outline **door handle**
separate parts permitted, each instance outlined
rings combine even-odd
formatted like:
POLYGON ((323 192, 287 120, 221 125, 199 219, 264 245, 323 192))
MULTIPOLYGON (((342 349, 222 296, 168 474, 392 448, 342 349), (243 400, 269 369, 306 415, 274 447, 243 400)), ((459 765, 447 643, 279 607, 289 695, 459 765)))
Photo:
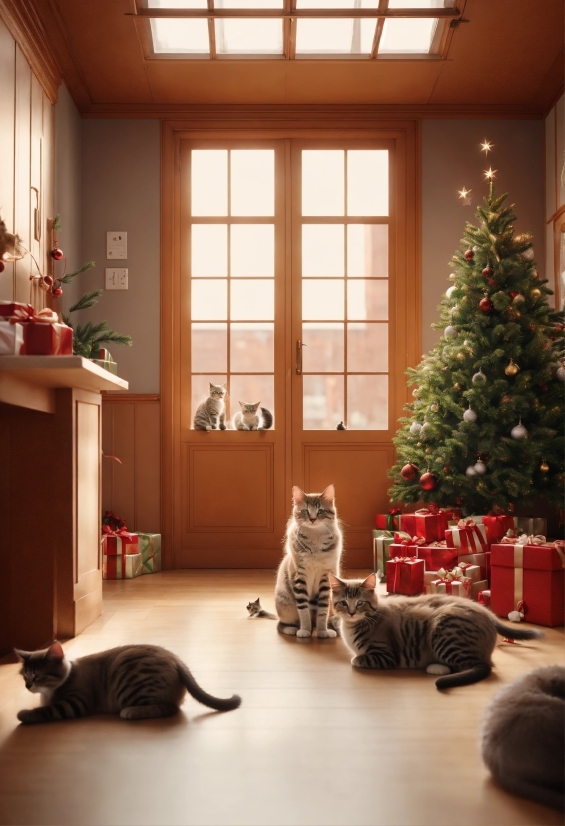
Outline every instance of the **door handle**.
POLYGON ((296 345, 296 374, 301 376, 302 372, 302 348, 306 346, 301 340, 297 340, 296 345))

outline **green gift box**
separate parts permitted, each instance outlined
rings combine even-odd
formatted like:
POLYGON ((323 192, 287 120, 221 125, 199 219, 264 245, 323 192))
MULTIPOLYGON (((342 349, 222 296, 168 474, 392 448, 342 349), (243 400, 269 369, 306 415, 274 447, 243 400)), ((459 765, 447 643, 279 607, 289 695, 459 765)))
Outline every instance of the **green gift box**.
POLYGON ((142 574, 149 574, 161 571, 161 534, 138 533, 139 543, 139 550, 142 560, 142 574))
POLYGON ((117 370, 118 366, 116 362, 112 361, 105 360, 99 359, 91 359, 92 362, 102 368, 117 376, 118 375, 117 370))
POLYGON ((391 544, 394 543, 394 532, 378 529, 373 531, 373 571, 377 572, 381 582, 386 578, 386 561, 390 558, 388 551, 391 544))

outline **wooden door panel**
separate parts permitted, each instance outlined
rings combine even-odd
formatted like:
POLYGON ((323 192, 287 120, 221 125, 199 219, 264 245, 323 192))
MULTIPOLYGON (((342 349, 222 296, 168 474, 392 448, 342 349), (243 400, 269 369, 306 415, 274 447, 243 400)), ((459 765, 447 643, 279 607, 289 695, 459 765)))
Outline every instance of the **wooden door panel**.
POLYGON ((100 564, 100 545, 99 508, 93 507, 92 502, 99 502, 100 488, 99 468, 100 462, 100 405, 77 401, 76 406, 76 449, 77 453, 76 466, 77 502, 77 547, 76 568, 77 584, 81 583, 82 578, 95 571, 95 578, 99 578, 100 564))

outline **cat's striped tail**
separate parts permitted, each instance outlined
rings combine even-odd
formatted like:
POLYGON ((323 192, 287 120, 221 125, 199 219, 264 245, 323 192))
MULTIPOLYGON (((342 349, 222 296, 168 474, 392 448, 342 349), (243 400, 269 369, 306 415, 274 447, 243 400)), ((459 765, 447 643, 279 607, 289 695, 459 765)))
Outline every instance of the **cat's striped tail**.
POLYGON ((217 698, 209 694, 200 687, 194 678, 187 666, 180 660, 177 665, 180 680, 194 699, 205 705, 218 711, 228 711, 237 708, 241 703, 241 699, 238 695, 234 695, 230 698, 226 699, 217 698))
POLYGON ((492 620, 497 632, 502 636, 510 639, 523 640, 542 638, 545 636, 543 632, 537 629, 530 629, 522 628, 516 624, 509 626, 502 623, 493 615, 492 620))
POLYGON ((273 423, 273 417, 270 411, 265 408, 261 408, 263 422, 262 426, 265 430, 271 428, 273 423))

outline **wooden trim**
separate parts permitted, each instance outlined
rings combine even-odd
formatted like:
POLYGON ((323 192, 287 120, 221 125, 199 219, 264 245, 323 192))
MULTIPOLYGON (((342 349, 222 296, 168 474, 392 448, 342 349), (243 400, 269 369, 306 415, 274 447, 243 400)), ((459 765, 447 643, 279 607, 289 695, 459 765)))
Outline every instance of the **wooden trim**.
POLYGON ((138 8, 136 13, 125 13, 125 16, 138 17, 149 19, 206 19, 229 18, 272 18, 283 19, 288 18, 305 19, 316 18, 322 19, 339 18, 369 18, 373 19, 400 18, 424 18, 445 19, 459 17, 461 12, 455 8, 420 8, 416 9, 402 8, 395 9, 359 8, 305 8, 290 10, 262 8, 216 9, 209 7, 205 9, 189 8, 168 8, 138 8))
POLYGON ((135 394, 123 393, 102 392, 102 398, 103 404, 135 404, 160 401, 161 397, 160 394, 135 394))
MULTIPOLYGON (((563 204, 551 217, 547 219, 546 224, 550 224, 554 222, 565 213, 565 204, 563 204)), ((557 174, 556 172, 556 176, 557 178, 557 174)))
POLYGON ((62 79, 61 69, 56 58, 42 22, 33 2, 29 0, 0 0, 0 16, 22 51, 32 71, 37 78, 51 104, 56 104, 58 95, 58 88, 62 79))

